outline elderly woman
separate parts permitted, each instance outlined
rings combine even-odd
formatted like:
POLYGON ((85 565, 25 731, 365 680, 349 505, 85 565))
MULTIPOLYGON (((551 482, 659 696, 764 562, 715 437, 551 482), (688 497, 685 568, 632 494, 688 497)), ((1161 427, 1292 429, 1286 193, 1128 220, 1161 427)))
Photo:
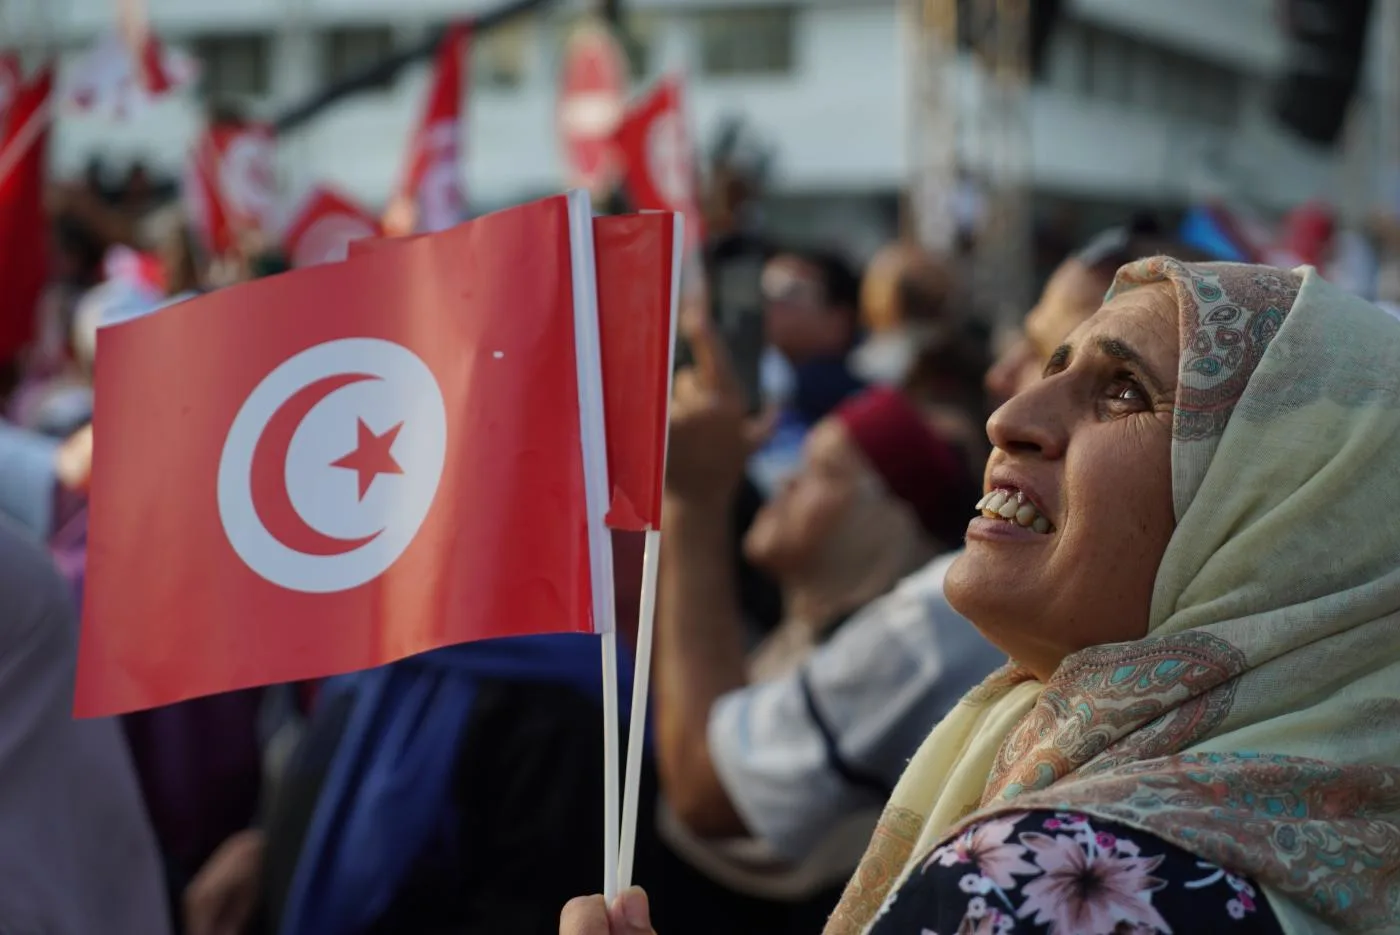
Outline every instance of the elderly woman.
MULTIPOLYGON (((1016 660, 969 695, 932 733, 901 779, 863 862, 826 930, 832 935, 973 932, 1378 932, 1400 928, 1400 626, 1400 527, 1375 516, 1389 501, 1400 438, 1400 321, 1320 280, 1314 272, 1155 259, 1125 266, 1104 306, 1054 353, 1043 380, 1002 407, 988 424, 995 450, 964 555, 946 577, 947 598, 1016 660)), ((609 932, 601 901, 579 900, 566 909, 565 932, 609 932)), ((611 932, 646 931, 626 925, 646 907, 637 893, 618 905, 611 932)))

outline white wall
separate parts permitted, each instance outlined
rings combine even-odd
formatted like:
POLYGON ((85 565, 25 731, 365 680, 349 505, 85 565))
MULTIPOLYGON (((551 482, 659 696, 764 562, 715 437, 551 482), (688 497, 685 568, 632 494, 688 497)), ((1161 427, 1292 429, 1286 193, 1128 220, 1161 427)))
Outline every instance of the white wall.
MULTIPOLYGON (((1241 65, 1255 85, 1237 125, 1219 129, 1155 113, 1151 108, 1113 105, 1044 87, 1035 89, 1030 109, 1031 163, 1037 188, 1172 201, 1246 185, 1261 202, 1285 206, 1331 185, 1331 160, 1298 152, 1270 133, 1261 87, 1281 52, 1269 0, 1172 0, 1074 0, 1069 9, 1076 15, 1241 65)), ((703 143, 727 114, 740 113, 777 149, 775 186, 787 191, 888 190, 900 187, 907 170, 902 99, 903 53, 893 2, 827 1, 799 17, 796 69, 780 78, 694 79, 690 106, 703 143)), ((553 124, 557 21, 535 25, 528 76, 522 87, 506 91, 486 89, 472 95, 468 145, 468 185, 490 204, 553 189, 562 177, 553 124)), ((293 184, 329 178, 370 203, 382 202, 395 180, 408 134, 421 106, 426 69, 418 66, 389 90, 364 94, 329 110, 289 140, 283 169, 293 184)), ((175 40, 191 31, 253 23, 273 26, 293 8, 312 22, 365 18, 402 24, 427 23, 471 6, 460 0, 149 0, 156 27, 175 40)), ((56 158, 62 171, 74 171, 92 151, 174 168, 196 123, 193 108, 185 101, 163 104, 124 128, 90 119, 64 118, 59 127, 56 158)), ((684 0, 637 0, 637 5, 676 11, 659 28, 652 57, 658 68, 684 66, 696 58, 684 0)), ((72 35, 89 34, 105 22, 111 0, 40 0, 63 6, 72 35)), ((311 59, 302 46, 282 46, 282 81, 315 87, 311 59)), ((976 84, 964 77, 964 95, 976 84)))

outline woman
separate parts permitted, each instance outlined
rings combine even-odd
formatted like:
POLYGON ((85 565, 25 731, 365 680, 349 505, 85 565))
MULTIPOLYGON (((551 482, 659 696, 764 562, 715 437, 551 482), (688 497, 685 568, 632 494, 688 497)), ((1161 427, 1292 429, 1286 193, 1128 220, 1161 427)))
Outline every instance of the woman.
MULTIPOLYGON (((1016 932, 1375 932, 1400 930, 1400 640, 1400 527, 1375 517, 1390 498, 1400 441, 1400 321, 1303 271, 1154 259, 1124 267, 1106 305, 1053 355, 1044 379, 999 410, 988 425, 995 447, 986 488, 1034 511, 1030 531, 983 513, 969 526, 968 549, 946 578, 948 599, 1016 660, 975 690, 933 731, 907 770, 827 933, 1016 932)), ((565 932, 609 931, 599 903, 580 900, 566 910, 565 932)), ((616 911, 613 931, 626 931, 623 910, 644 908, 634 895, 616 911)))

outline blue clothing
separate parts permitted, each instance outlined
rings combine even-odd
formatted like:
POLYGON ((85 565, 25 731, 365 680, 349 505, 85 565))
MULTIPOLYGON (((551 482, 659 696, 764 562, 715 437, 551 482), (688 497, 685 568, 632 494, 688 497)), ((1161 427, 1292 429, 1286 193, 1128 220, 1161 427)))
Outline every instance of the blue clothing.
MULTIPOLYGON (((393 901, 418 858, 451 823, 442 818, 451 811, 451 778, 459 756, 459 740, 470 717, 479 681, 488 679, 563 684, 602 700, 599 640, 591 635, 549 635, 477 642, 439 650, 383 667, 328 681, 318 704, 330 704, 337 696, 353 695, 346 725, 333 757, 301 850, 279 930, 283 935, 352 935, 368 930, 393 901)), ((630 700, 631 659, 619 655, 620 709, 630 700)))
POLYGON ((45 543, 53 531, 56 475, 55 456, 60 443, 55 439, 0 421, 0 512, 14 522, 33 540, 45 543))

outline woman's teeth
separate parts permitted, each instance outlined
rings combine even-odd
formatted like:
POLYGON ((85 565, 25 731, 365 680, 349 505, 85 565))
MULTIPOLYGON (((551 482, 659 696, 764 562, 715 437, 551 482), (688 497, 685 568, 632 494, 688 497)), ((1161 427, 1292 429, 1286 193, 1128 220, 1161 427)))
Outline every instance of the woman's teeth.
POLYGON ((975 507, 984 517, 1002 519, 1030 529, 1039 534, 1048 534, 1052 528, 1050 523, 1020 491, 1003 489, 995 489, 980 500, 975 507))

